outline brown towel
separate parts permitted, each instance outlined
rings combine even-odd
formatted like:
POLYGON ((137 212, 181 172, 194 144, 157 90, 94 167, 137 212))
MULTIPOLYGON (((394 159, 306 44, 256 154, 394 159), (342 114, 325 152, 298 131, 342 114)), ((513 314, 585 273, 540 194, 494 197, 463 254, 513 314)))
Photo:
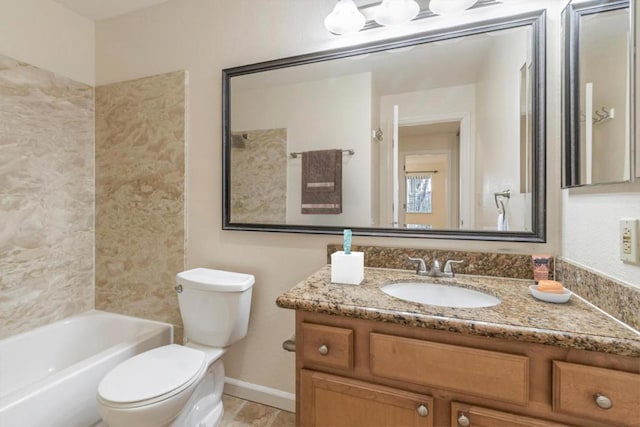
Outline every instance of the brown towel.
POLYGON ((301 214, 342 214, 342 150, 322 150, 320 151, 311 151, 302 153, 302 167, 301 214))

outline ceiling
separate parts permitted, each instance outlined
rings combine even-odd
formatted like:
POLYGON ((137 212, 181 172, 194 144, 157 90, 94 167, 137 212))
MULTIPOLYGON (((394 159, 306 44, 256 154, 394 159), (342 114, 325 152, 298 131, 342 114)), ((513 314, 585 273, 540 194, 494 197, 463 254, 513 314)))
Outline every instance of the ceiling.
POLYGON ((53 0, 58 3, 84 17, 94 21, 98 21, 125 14, 130 12, 166 2, 167 0, 53 0))

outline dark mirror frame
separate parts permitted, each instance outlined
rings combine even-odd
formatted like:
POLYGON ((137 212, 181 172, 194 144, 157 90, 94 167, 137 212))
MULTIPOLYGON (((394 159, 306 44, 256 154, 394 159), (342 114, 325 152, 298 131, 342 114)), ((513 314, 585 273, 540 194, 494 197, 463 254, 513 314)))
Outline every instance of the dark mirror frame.
POLYGON ((532 149, 533 153, 532 202, 532 231, 528 232, 512 231, 508 232, 452 229, 442 230, 425 230, 361 227, 351 226, 354 235, 493 241, 527 242, 546 243, 546 37, 546 10, 541 10, 518 15, 472 23, 467 25, 420 33, 406 37, 374 42, 350 47, 324 51, 237 67, 222 70, 222 118, 223 128, 222 143, 223 203, 222 208, 223 230, 233 230, 319 234, 343 234, 344 226, 323 226, 247 223, 231 223, 230 173, 231 157, 231 81, 233 77, 324 61, 343 58, 438 41, 525 26, 531 26, 532 47, 533 131, 532 149))
POLYGON ((579 68, 580 60, 579 54, 580 40, 580 17, 587 15, 626 8, 630 7, 629 0, 592 0, 587 2, 569 3, 562 13, 563 42, 562 67, 562 101, 563 123, 562 135, 563 139, 562 148, 562 181, 561 188, 581 187, 587 185, 597 185, 600 183, 588 184, 581 183, 581 167, 580 128, 580 72, 579 68))

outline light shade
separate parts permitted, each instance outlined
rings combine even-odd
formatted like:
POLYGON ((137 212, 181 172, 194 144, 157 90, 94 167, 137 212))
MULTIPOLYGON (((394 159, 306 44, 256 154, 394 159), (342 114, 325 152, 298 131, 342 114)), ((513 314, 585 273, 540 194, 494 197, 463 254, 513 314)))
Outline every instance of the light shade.
POLYGON ((324 23, 326 29, 331 32, 338 35, 354 33, 360 30, 365 24, 366 20, 364 16, 358 9, 353 0, 339 0, 331 13, 325 18, 324 23))
POLYGON ((434 14, 446 16, 452 15, 456 15, 460 14, 475 4, 478 0, 430 0, 429 4, 429 8, 434 14))
POLYGON ((376 10, 374 15, 374 19, 379 25, 390 26, 404 24, 410 21, 416 17, 420 10, 419 5, 413 0, 383 0, 376 10))

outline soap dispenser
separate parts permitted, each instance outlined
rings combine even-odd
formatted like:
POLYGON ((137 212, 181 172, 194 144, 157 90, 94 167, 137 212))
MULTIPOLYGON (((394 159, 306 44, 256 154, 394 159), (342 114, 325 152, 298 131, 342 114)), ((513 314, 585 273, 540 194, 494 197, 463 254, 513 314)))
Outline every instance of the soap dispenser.
POLYGON ((342 284, 358 285, 362 283, 364 279, 364 253, 351 251, 352 231, 345 228, 343 235, 343 250, 334 252, 331 256, 331 283, 342 284))

